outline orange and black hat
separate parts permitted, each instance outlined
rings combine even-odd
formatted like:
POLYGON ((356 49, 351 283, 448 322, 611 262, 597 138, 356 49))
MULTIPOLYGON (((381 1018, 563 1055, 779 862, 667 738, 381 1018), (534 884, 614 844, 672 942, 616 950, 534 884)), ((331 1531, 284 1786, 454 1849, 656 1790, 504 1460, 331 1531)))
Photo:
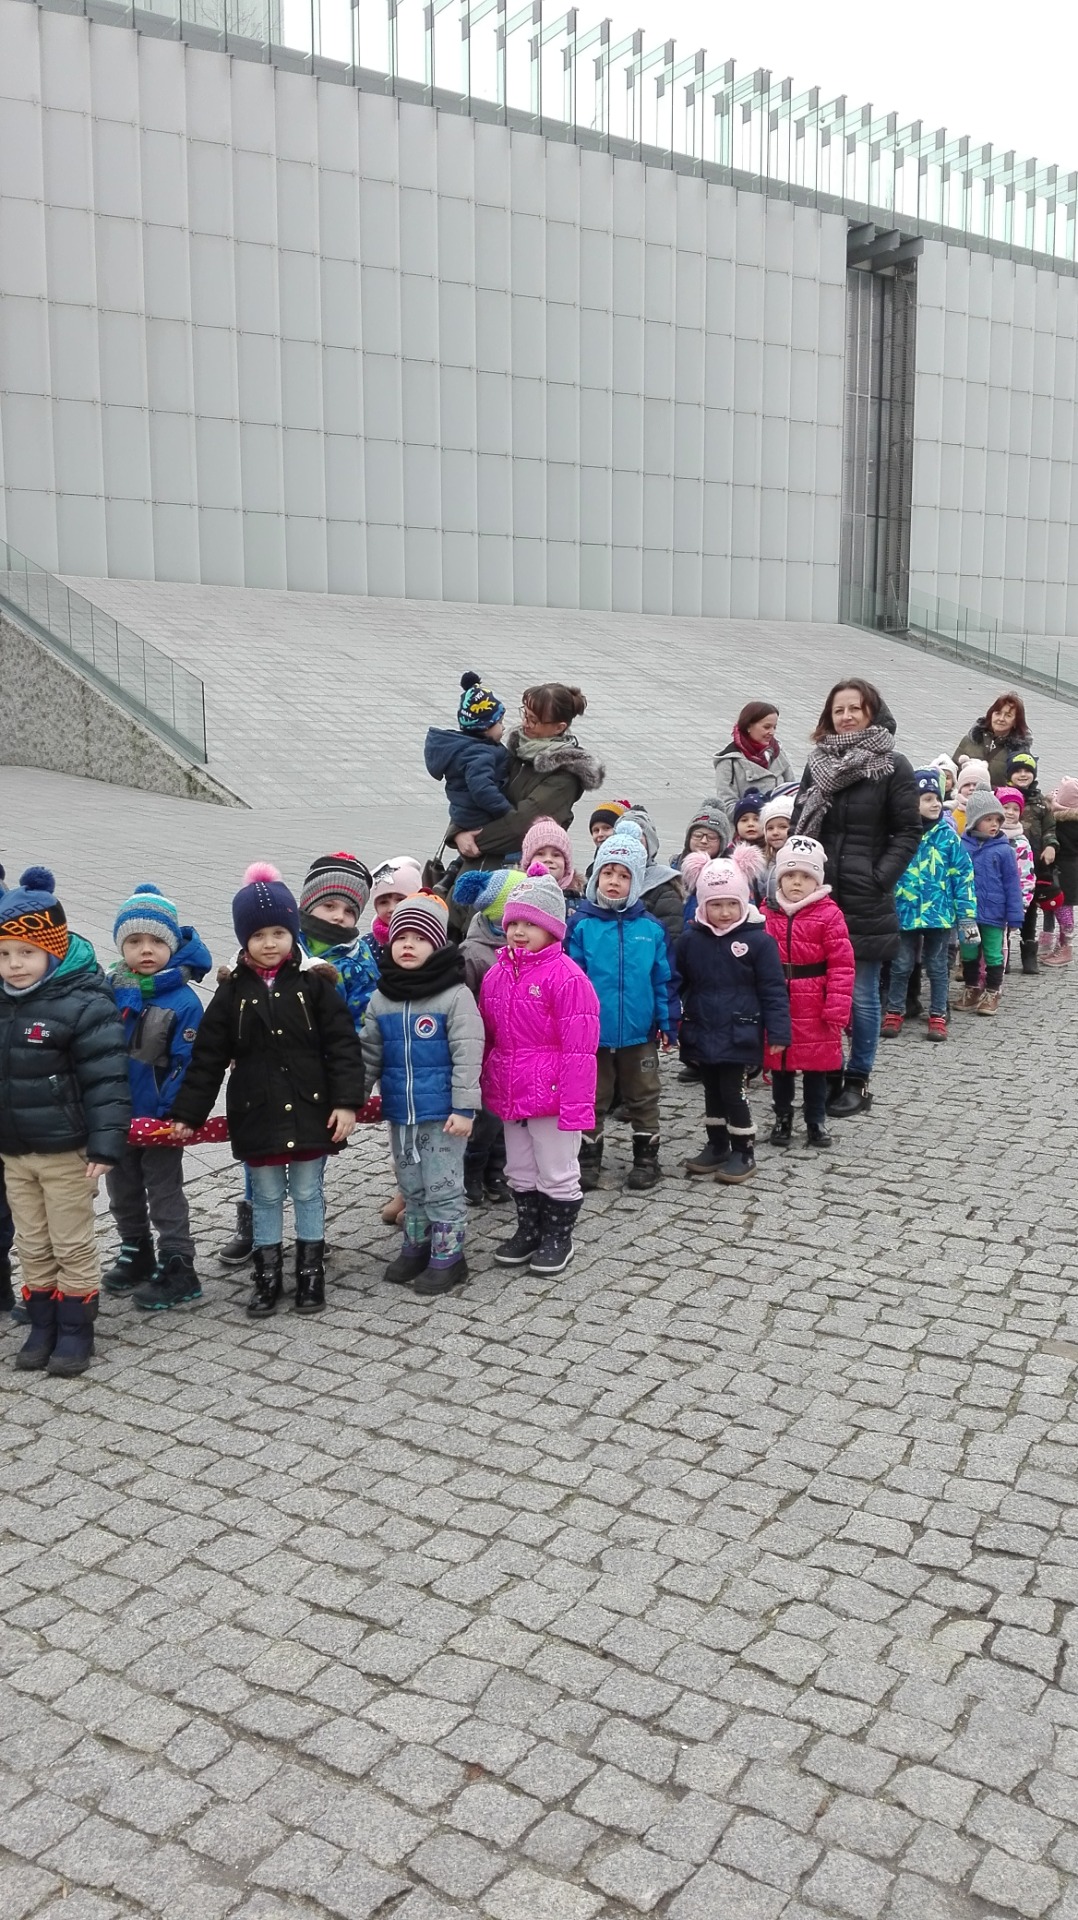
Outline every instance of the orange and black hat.
POLYGON ((63 959, 68 949, 69 935, 65 912, 54 891, 55 881, 51 872, 43 867, 30 867, 22 873, 17 887, 0 894, 0 940, 15 941, 40 948, 57 961, 63 959))

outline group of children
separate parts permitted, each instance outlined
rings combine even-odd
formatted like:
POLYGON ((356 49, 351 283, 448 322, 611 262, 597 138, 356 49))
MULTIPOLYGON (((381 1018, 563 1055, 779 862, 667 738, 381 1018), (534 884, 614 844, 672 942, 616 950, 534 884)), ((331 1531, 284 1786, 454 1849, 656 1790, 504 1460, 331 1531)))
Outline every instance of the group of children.
MULTIPOLYGON (((296 1227, 292 1311, 315 1315, 325 1308, 325 1167, 351 1136, 371 1089, 378 1086, 399 1192, 383 1217, 401 1220, 402 1241, 383 1278, 430 1297, 465 1280, 467 1206, 514 1200, 516 1229, 494 1249, 495 1263, 553 1277, 569 1263, 582 1195, 600 1184, 607 1116, 617 1110, 633 1131, 628 1190, 646 1192, 661 1178, 661 1055, 679 1046, 685 1076, 703 1084, 705 1141, 686 1173, 736 1185, 755 1174, 755 1131, 745 1079, 762 1071, 772 1086, 774 1146, 791 1145, 799 1073, 808 1147, 829 1147, 825 1110, 829 1077, 841 1069, 854 988, 854 954, 818 840, 797 832, 794 788, 704 803, 691 819, 676 863, 663 865, 651 816, 623 799, 601 801, 591 814, 592 864, 579 876, 568 834, 553 818, 533 820, 516 865, 448 877, 455 905, 472 916, 462 943, 451 939, 447 897, 424 888, 418 862, 401 855, 370 871, 354 853, 315 858, 296 897, 271 865, 250 866, 231 904, 237 946, 207 1006, 195 989, 213 965, 204 943, 157 885, 138 885, 114 917, 117 958, 106 979, 88 943, 69 928, 49 871, 30 867, 0 899, 0 1235, 0 1303, 12 1307, 11 1240, 20 1261, 27 1336, 15 1366, 70 1376, 91 1363, 99 1284, 145 1311, 164 1311, 202 1298, 183 1180, 183 1146, 201 1136, 226 1080, 227 1134, 246 1181, 225 1263, 252 1262, 251 1319, 273 1315, 284 1293, 284 1204, 290 1198, 296 1227), (100 1279, 93 1201, 102 1174, 121 1245, 100 1279)), ((939 761, 916 772, 923 838, 895 891, 902 933, 880 1016, 885 1037, 902 1032, 915 968, 929 980, 928 1039, 947 1039, 949 957, 961 959, 961 1009, 993 1014, 1000 1004, 1009 930, 1020 930, 1022 971, 1070 962, 1078 839, 1078 779, 1063 780, 1047 802, 1032 754, 1017 753, 995 793, 985 763, 939 761)), ((503 796, 499 733, 504 707, 470 674, 457 731, 481 759, 428 740, 428 764, 447 769, 453 827, 462 809, 477 829, 503 796)))

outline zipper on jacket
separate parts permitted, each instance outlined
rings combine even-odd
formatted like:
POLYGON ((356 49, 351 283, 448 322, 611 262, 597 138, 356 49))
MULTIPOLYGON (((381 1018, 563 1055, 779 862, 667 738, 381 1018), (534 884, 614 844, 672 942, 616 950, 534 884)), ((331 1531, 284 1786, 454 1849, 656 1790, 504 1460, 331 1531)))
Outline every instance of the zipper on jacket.
POLYGON ((405 1124, 416 1125, 414 1102, 414 1079, 411 1042, 410 1000, 403 1003, 402 1014, 404 1041, 405 1091, 407 1119, 405 1124))
POLYGON ((616 923, 618 928, 619 946, 618 989, 618 1009, 619 1013, 618 1044, 619 1050, 624 1044, 624 917, 619 913, 616 923))
POLYGON ((297 996, 302 1007, 308 1028, 313 1036, 314 1030, 305 998, 302 987, 297 987, 297 996))

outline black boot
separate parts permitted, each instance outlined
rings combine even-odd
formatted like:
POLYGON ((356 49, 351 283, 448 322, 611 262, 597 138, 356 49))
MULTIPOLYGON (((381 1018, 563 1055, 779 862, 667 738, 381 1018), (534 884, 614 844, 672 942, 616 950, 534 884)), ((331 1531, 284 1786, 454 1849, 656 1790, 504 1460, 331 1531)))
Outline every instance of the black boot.
POLYGON ((24 1289, 23 1298, 29 1314, 30 1334, 14 1359, 17 1370, 36 1371, 45 1369, 55 1346, 57 1335, 57 1300, 53 1292, 24 1289))
POLYGON ((498 1205, 508 1203, 512 1198, 512 1193, 502 1168, 488 1166, 482 1182, 487 1202, 498 1205))
POLYGON ((159 1260, 153 1276, 139 1285, 133 1295, 133 1303, 137 1308, 148 1311, 168 1310, 201 1301, 203 1296, 192 1256, 162 1247, 159 1260))
POLYGON ((104 1274, 102 1280, 103 1289, 113 1295, 127 1295, 154 1276, 157 1264, 152 1240, 148 1237, 135 1241, 123 1241, 112 1264, 104 1274))
POLYGON ((281 1244, 253 1248, 254 1282, 253 1290, 246 1309, 247 1315, 252 1318, 265 1318, 275 1313, 283 1285, 283 1250, 281 1244))
POLYGON ((253 1249, 253 1228, 251 1204, 245 1200, 236 1203, 236 1228, 233 1237, 219 1250, 218 1257, 222 1265, 229 1267, 242 1265, 251 1257, 253 1249))
POLYGON ((832 1136, 823 1123, 807 1122, 807 1133, 806 1144, 811 1147, 825 1149, 830 1148, 833 1144, 832 1136))
POLYGON ((293 1311, 302 1315, 312 1315, 323 1311, 325 1306, 325 1269, 324 1265, 325 1241, 321 1240, 316 1242, 297 1241, 295 1250, 296 1256, 296 1285, 293 1311))
POLYGON ((574 1226, 582 1205, 581 1201, 562 1202, 542 1197, 541 1236, 538 1248, 531 1258, 529 1271, 543 1275, 554 1275, 563 1271, 573 1257, 575 1250, 572 1235, 574 1226))
POLYGON ((97 1294, 88 1297, 58 1296, 56 1300, 56 1339, 45 1370, 53 1376, 72 1377, 87 1371, 94 1351, 94 1322, 96 1318, 97 1294))
POLYGON ((465 1199, 468 1205, 477 1206, 484 1204, 486 1198, 482 1171, 479 1167, 471 1166, 466 1162, 464 1167, 463 1182, 465 1199))
POLYGON ((663 1176, 663 1170, 659 1162, 660 1135, 633 1134, 633 1166, 627 1178, 626 1187, 628 1191, 645 1191, 654 1187, 663 1176))
POLYGON ((539 1246, 541 1237, 540 1226, 542 1199, 537 1192, 518 1192, 513 1195, 517 1212, 517 1228, 511 1239, 498 1246, 494 1253, 495 1263, 504 1266, 518 1266, 526 1264, 539 1246))
POLYGON ((707 1143, 700 1153, 685 1163, 687 1173, 691 1176, 714 1176, 729 1160, 731 1151, 729 1137, 725 1125, 706 1124, 707 1143))
POLYGON ((596 1190, 599 1186, 604 1146, 604 1136, 600 1133, 593 1137, 583 1136, 581 1144, 579 1158, 581 1189, 585 1192, 596 1190))
POLYGON ((414 1243, 405 1238, 400 1253, 386 1266, 382 1279, 391 1284, 410 1286, 426 1269, 431 1259, 431 1242, 429 1237, 422 1242, 414 1243))
POLYGON ((867 1112, 872 1105, 872 1095, 868 1087, 867 1077, 854 1076, 847 1073, 844 1077, 842 1090, 827 1100, 826 1113, 836 1118, 852 1117, 867 1112))
POLYGON ((1020 946, 1020 952, 1021 970, 1024 975, 1035 975, 1039 974, 1038 953, 1038 941, 1034 939, 1030 941, 1021 941, 1020 946))
POLYGON ((716 1181, 723 1184, 739 1184, 754 1176, 757 1170, 754 1151, 755 1135, 751 1133, 731 1136, 731 1156, 727 1164, 718 1170, 715 1176, 716 1181))
POLYGON ((12 1283, 12 1271, 10 1253, 0 1254, 0 1313, 9 1312, 15 1307, 15 1301, 12 1283))
POLYGON ((770 1145, 781 1148, 788 1148, 791 1144, 792 1138, 793 1115, 792 1110, 780 1110, 776 1109, 775 1122, 769 1137, 770 1145))

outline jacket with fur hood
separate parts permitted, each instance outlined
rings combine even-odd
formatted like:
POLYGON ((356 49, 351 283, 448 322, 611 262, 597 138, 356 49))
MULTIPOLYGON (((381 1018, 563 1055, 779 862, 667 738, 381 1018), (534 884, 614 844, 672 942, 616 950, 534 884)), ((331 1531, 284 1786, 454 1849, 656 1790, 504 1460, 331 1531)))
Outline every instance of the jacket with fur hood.
POLYGON ((843 916, 826 886, 799 902, 766 902, 763 909, 767 929, 777 946, 790 997, 791 1043, 786 1049, 768 1048, 765 1063, 771 1071, 834 1072, 843 1065, 842 1034, 851 1016, 855 966, 853 950, 843 916))
POLYGON ((507 1123, 556 1116, 560 1132, 593 1132, 595 1124, 596 1056, 599 1043, 599 1002, 590 982, 557 942, 538 951, 503 949, 481 985, 480 1008, 486 1033, 486 1053, 482 1082, 485 1107, 507 1123))
POLYGON ((566 828, 572 823, 574 806, 584 791, 597 791, 606 779, 602 763, 569 736, 553 737, 534 758, 523 759, 515 752, 522 735, 515 728, 504 741, 510 757, 509 777, 505 790, 511 809, 476 832, 481 854, 474 864, 488 867, 510 864, 503 856, 520 852, 525 834, 536 819, 548 815, 566 828))
MULTIPOLYGON (((900 931, 894 896, 895 887, 914 854, 921 838, 921 822, 916 784, 909 759, 895 751, 893 770, 879 781, 863 778, 836 792, 813 833, 825 850, 833 897, 843 913, 857 960, 872 963, 893 959, 898 952, 900 931)), ((795 832, 811 781, 810 766, 806 766, 794 807, 792 826, 795 832)), ((894 736, 897 723, 884 703, 875 722, 894 736)))

